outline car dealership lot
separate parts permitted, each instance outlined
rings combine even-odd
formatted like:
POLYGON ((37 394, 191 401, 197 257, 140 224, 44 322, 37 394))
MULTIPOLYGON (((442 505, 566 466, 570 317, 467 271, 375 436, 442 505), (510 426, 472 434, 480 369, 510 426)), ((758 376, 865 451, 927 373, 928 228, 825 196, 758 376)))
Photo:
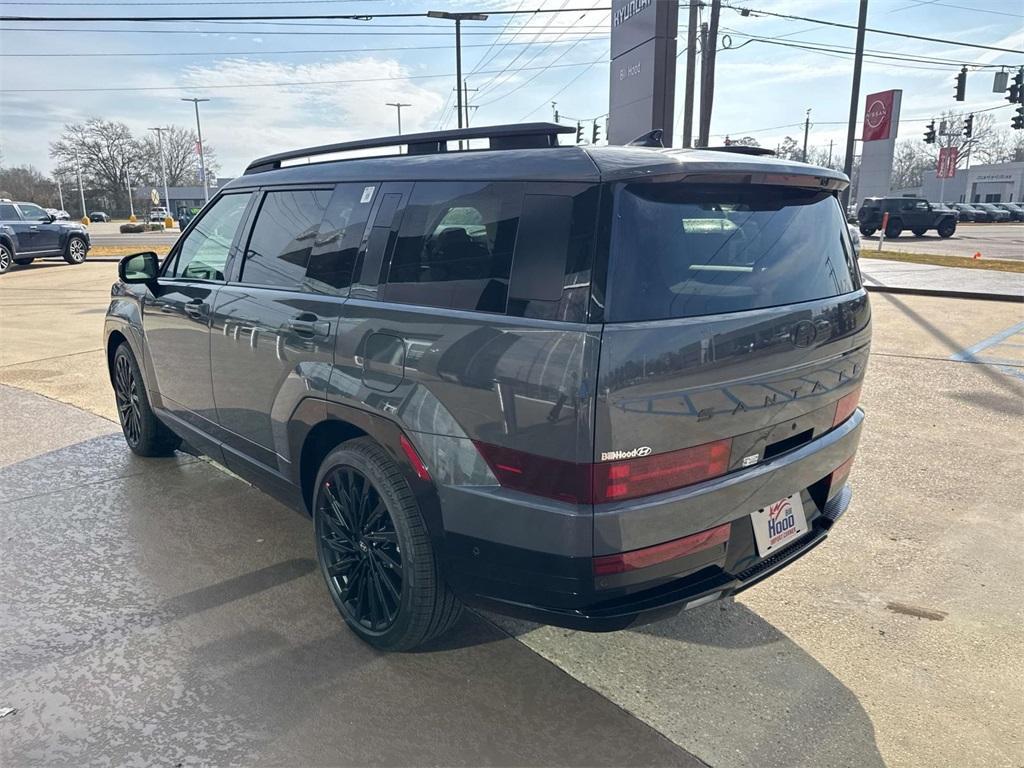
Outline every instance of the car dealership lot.
POLYGON ((113 401, 105 378, 100 332, 114 265, 100 262, 73 267, 43 262, 0 278, 0 386, 0 548, 0 578, 9 608, 0 613, 0 706, 19 710, 0 720, 0 764, 98 761, 294 763, 656 763, 686 765, 688 751, 712 766, 1019 766, 1024 760, 1018 724, 1024 717, 1022 647, 1020 469, 1024 446, 1024 313, 1020 304, 874 294, 874 347, 862 402, 869 416, 853 476, 854 504, 826 543, 785 571, 727 604, 711 605, 666 622, 610 635, 589 635, 490 617, 520 643, 473 614, 437 647, 419 654, 382 656, 361 645, 340 625, 314 567, 309 523, 205 461, 132 459, 115 431, 113 401))
MULTIPOLYGON (((883 249, 891 251, 971 257, 980 252, 982 258, 997 259, 1024 260, 1024 223, 1007 223, 997 224, 960 222, 953 236, 947 239, 940 238, 933 230, 922 237, 916 237, 906 231, 898 238, 885 240, 883 249)), ((863 238, 863 249, 870 250, 877 248, 879 235, 863 238)))

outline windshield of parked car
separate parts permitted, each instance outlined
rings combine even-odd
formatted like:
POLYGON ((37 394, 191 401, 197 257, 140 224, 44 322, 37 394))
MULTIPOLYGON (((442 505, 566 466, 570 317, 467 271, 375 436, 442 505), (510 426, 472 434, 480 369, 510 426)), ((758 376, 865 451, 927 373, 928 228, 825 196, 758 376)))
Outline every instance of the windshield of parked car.
POLYGON ((758 185, 698 185, 674 183, 630 183, 616 188, 607 313, 611 321, 635 321, 695 316, 776 306, 836 296, 859 288, 847 225, 837 199, 826 191, 758 185))

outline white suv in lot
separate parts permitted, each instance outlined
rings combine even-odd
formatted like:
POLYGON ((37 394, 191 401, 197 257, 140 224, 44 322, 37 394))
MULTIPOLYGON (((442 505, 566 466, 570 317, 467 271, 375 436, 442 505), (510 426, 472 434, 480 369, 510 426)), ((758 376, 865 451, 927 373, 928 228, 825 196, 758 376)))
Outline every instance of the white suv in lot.
POLYGON ((167 207, 155 207, 150 211, 149 220, 151 222, 163 222, 169 215, 167 207))

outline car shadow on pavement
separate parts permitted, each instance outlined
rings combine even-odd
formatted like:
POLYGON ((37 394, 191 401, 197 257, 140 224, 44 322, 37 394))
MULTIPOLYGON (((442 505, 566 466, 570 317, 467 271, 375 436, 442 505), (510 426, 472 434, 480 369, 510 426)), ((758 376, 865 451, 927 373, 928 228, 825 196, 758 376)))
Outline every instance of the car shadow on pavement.
POLYGON ((884 764, 876 744, 873 724, 855 695, 826 667, 769 622, 740 603, 728 600, 689 611, 668 619, 616 633, 591 634, 534 625, 488 614, 496 623, 594 689, 602 693, 710 765, 720 768, 848 768, 882 768, 884 764))

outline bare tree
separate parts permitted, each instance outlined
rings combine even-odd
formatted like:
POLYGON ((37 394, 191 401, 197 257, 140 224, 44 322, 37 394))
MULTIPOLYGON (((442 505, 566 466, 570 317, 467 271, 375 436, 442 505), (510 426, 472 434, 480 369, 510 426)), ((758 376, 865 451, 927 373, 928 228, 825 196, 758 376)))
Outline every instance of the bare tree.
MULTIPOLYGON (((194 130, 177 126, 171 126, 162 132, 162 139, 168 186, 201 185, 197 150, 198 136, 194 130)), ((158 181, 161 173, 158 138, 152 133, 142 141, 144 156, 148 175, 158 181)), ((204 161, 210 178, 215 178, 219 167, 214 150, 208 143, 204 143, 204 161)))
POLYGON ((0 169, 0 198, 7 198, 19 201, 33 202, 44 207, 56 207, 59 203, 59 195, 54 181, 29 164, 0 169))
POLYGON ((66 125, 60 138, 50 144, 50 156, 58 161, 58 172, 63 177, 76 168, 76 162, 80 162, 83 183, 88 187, 98 189, 122 214, 129 209, 127 185, 131 182, 131 186, 152 181, 144 164, 142 146, 124 123, 93 118, 83 123, 66 125))
POLYGON ((976 154, 977 162, 989 164, 1024 161, 1024 132, 1003 129, 995 131, 990 141, 983 146, 979 146, 976 154))
POLYGON ((901 189, 922 186, 924 173, 936 167, 936 156, 923 141, 911 139, 905 139, 897 142, 894 154, 890 185, 890 189, 901 189))

